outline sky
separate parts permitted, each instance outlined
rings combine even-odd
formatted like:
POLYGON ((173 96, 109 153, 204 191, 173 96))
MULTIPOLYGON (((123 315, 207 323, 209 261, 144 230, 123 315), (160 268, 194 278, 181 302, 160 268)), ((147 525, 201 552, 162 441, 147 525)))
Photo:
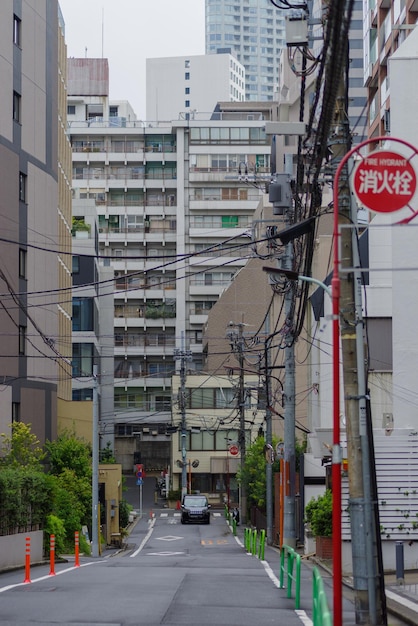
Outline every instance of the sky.
POLYGON ((65 35, 68 57, 109 58, 109 76, 110 100, 128 100, 140 120, 145 118, 145 108, 146 59, 157 57, 195 55, 205 54, 204 0, 59 0, 65 24, 65 35))

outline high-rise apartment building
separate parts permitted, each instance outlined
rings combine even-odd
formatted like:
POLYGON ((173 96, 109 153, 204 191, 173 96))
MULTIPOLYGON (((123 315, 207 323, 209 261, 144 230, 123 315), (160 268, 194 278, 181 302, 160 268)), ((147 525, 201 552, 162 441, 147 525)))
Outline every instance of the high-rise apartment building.
POLYGON ((383 0, 367 0, 363 5, 364 35, 364 83, 368 88, 369 137, 380 136, 390 132, 390 82, 388 72, 389 65, 388 60, 391 55, 405 40, 415 26, 417 18, 417 6, 415 0, 407 0, 403 2, 387 2, 383 0))
POLYGON ((12 420, 30 423, 32 430, 42 442, 55 437, 57 432, 58 395, 64 404, 70 397, 71 371, 70 366, 71 308, 65 288, 71 285, 70 180, 68 173, 71 163, 66 135, 65 110, 65 46, 63 38, 63 25, 57 1, 40 3, 35 0, 0 3, 0 21, 3 26, 3 35, 0 40, 0 75, 2 87, 0 94, 0 225, 2 236, 0 251, 2 260, 0 273, 1 293, 0 319, 2 342, 0 369, 2 384, 0 403, 0 431, 6 433, 12 420))
POLYGON ((277 8, 268 0, 243 0, 239 2, 231 0, 205 0, 206 54, 216 54, 229 52, 236 57, 245 68, 246 74, 245 97, 246 101, 275 101, 279 80, 279 66, 281 50, 286 46, 284 12, 277 8))
MULTIPOLYGON (((73 178, 74 214, 82 215, 83 206, 94 204, 98 213, 100 263, 114 270, 114 331, 115 353, 114 370, 115 452, 125 469, 131 469, 133 460, 146 463, 148 469, 166 469, 169 459, 169 440, 166 435, 167 425, 171 423, 173 394, 171 378, 179 364, 174 361, 174 349, 187 348, 193 357, 187 365, 189 371, 200 372, 202 361, 202 327, 212 306, 251 254, 249 234, 253 214, 270 174, 270 142, 265 133, 265 122, 270 116, 269 104, 257 105, 255 111, 246 103, 225 103, 205 118, 144 123, 126 116, 127 104, 109 102, 106 95, 98 96, 74 94, 70 82, 68 102, 69 135, 73 152, 73 178)), ((69 59, 69 76, 80 62, 85 60, 69 59)))
POLYGON ((170 120, 182 118, 194 117, 199 112, 206 112, 213 111, 218 101, 227 101, 237 102, 245 100, 245 69, 231 54, 220 54, 218 55, 208 55, 154 58, 146 60, 146 117, 147 121, 156 120, 170 120))

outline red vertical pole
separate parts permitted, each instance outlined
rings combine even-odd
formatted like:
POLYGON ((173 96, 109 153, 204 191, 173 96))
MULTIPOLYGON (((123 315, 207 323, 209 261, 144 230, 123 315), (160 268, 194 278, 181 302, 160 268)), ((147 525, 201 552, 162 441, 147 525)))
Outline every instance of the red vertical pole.
POLYGON ((49 575, 55 575, 55 535, 51 534, 50 537, 50 571, 49 575))
POLYGON ((79 554, 79 531, 75 531, 75 565, 76 567, 80 567, 79 554))
POLYGON ((30 574, 30 537, 26 537, 25 558, 25 576, 24 583, 31 583, 30 574))

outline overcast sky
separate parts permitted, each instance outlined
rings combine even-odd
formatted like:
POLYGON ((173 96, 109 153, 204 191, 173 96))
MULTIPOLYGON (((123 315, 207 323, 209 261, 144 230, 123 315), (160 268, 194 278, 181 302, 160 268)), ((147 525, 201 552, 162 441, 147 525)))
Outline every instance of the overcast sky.
POLYGON ((68 57, 104 57, 109 59, 110 84, 110 98, 117 100, 129 100, 139 119, 145 119, 145 58, 205 54, 204 19, 204 0, 59 0, 65 23, 65 29, 68 57))

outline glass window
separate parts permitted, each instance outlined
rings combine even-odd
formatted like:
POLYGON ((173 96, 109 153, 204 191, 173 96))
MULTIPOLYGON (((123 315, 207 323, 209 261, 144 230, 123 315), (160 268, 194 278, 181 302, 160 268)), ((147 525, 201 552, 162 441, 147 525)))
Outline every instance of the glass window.
POLYGON ((80 257, 76 255, 73 255, 72 260, 72 273, 74 274, 78 274, 80 270, 80 257))
POLYGON ((23 356, 26 352, 26 326, 20 325, 19 328, 19 354, 23 356))
POLYGON ((26 202, 26 190, 27 184, 26 186, 27 181, 27 177, 24 173, 20 172, 19 175, 19 200, 23 202, 26 202))
POLYGON ((67 105, 67 115, 75 115, 76 111, 76 106, 74 105, 67 105))
POLYGON ((23 249, 19 249, 19 277, 22 278, 26 278, 27 276, 27 251, 23 249))
POLYGON ((17 122, 20 122, 21 112, 21 96, 15 90, 13 93, 13 120, 17 122))
POLYGON ((94 331, 94 302, 92 298, 73 298, 72 321, 72 331, 94 331))
POLYGON ((86 376, 91 377, 93 374, 93 351, 94 347, 92 343, 74 343, 72 347, 73 348, 72 367, 74 377, 81 377, 86 376))
POLYGON ((194 389, 188 389, 189 399, 189 408, 214 408, 214 393, 212 388, 198 388, 194 389))
POLYGON ((18 46, 20 47, 21 43, 21 20, 15 14, 13 17, 13 43, 18 46))
POLYGON ((189 80, 190 78, 190 74, 189 72, 185 72, 185 80, 189 80))

